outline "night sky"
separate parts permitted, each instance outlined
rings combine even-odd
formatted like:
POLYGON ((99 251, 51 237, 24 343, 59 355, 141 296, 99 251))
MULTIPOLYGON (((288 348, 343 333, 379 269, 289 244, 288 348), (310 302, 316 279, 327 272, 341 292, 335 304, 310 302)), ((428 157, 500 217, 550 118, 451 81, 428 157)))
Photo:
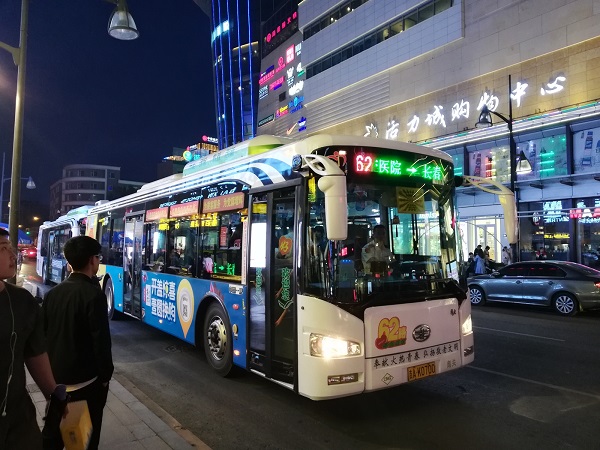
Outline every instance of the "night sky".
MULTIPOLYGON (((30 0, 24 113, 22 177, 32 176, 38 188, 32 192, 22 186, 22 199, 48 202, 50 185, 61 178, 63 166, 75 163, 103 164, 121 167, 122 179, 136 181, 156 180, 156 164, 171 152, 173 147, 184 147, 199 142, 203 134, 216 136, 211 60, 209 19, 192 0, 127 0, 141 37, 133 41, 118 41, 107 34, 107 24, 114 5, 101 0, 30 0)), ((13 139, 17 70, 8 51, 0 49, 0 153, 6 152, 5 178, 10 178, 13 139)), ((0 0, 0 41, 15 47, 19 45, 21 0, 0 0)), ((8 201, 10 181, 4 184, 4 198, 8 201)))

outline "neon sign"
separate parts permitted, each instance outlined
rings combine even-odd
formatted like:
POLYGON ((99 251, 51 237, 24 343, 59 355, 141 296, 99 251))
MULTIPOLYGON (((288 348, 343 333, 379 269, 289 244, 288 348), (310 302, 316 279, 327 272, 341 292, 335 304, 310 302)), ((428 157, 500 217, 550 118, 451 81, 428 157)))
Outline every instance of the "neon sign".
POLYGON ((430 161, 426 162, 421 160, 412 163, 407 160, 404 160, 397 157, 382 157, 369 153, 361 153, 354 156, 354 169, 357 174, 376 174, 396 176, 416 177, 429 180, 442 181, 445 177, 445 171, 443 167, 435 161, 430 161))
POLYGON ((296 11, 292 13, 292 15, 283 20, 274 30, 270 32, 266 35, 265 39, 267 43, 270 43, 273 38, 284 29, 288 26, 291 25, 292 21, 297 19, 298 15, 297 11, 296 11))

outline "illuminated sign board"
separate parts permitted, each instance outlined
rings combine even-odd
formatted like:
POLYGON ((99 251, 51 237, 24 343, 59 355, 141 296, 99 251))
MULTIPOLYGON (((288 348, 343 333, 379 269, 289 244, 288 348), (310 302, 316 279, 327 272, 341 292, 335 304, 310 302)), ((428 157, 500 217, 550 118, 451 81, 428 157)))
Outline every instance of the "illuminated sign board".
POLYGON ((284 81, 284 77, 281 77, 269 85, 271 91, 273 91, 278 89, 282 86, 284 81))
POLYGON ((269 87, 270 86, 266 85, 259 88, 259 99, 262 99, 268 95, 269 91, 269 87))
POLYGON ((340 166, 345 166, 348 160, 348 170, 358 177, 370 176, 381 177, 391 177, 403 179, 408 182, 413 179, 417 182, 427 181, 437 184, 444 183, 452 173, 452 167, 451 163, 438 158, 400 151, 391 152, 381 149, 372 149, 359 147, 354 150, 346 148, 329 149, 327 156, 337 161, 340 166))
POLYGON ((189 216, 198 214, 199 200, 181 204, 174 205, 170 207, 170 217, 172 218, 189 216))
POLYGON ((241 192, 225 195, 219 197, 204 199, 202 203, 202 212, 207 213, 224 211, 240 209, 244 208, 245 193, 241 192))
POLYGON ((275 69, 273 65, 272 64, 267 70, 262 73, 261 74, 259 78, 259 85, 261 85, 265 83, 272 78, 275 74, 275 69))
POLYGON ((218 138, 211 137, 209 136, 203 135, 202 137, 202 141, 214 144, 218 144, 219 143, 218 138))
POLYGON ((272 114, 258 121, 258 127, 262 126, 274 120, 275 118, 275 114, 272 114))
POLYGON ((227 33, 229 30, 229 25, 228 21, 224 21, 224 22, 218 25, 213 31, 211 35, 211 42, 212 42, 218 37, 222 34, 227 33))
POLYGON ((292 22, 293 21, 297 19, 298 15, 297 10, 290 15, 290 16, 285 19, 279 24, 270 32, 266 35, 265 39, 267 43, 270 43, 273 38, 279 33, 291 24, 292 22))
POLYGON ((148 222, 164 219, 168 218, 169 207, 162 207, 146 211, 146 215, 145 220, 148 222))

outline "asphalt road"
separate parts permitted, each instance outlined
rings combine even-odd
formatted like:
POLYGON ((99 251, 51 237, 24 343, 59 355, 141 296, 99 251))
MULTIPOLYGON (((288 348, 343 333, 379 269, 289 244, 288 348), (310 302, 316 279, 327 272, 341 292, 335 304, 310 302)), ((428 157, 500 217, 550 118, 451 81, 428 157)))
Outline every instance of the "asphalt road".
POLYGON ((492 305, 474 309, 473 313, 476 348, 475 362, 469 366, 450 373, 387 390, 353 397, 322 402, 313 402, 250 373, 240 373, 224 380, 210 370, 201 351, 132 319, 111 322, 114 359, 117 373, 126 378, 213 449, 490 449, 600 449, 600 312, 587 312, 572 318, 560 317, 549 311, 519 306, 492 305))
POLYGON ((572 318, 557 317, 554 313, 516 307, 490 306, 475 310, 476 356, 474 364, 454 372, 384 391, 325 402, 313 402, 252 374, 244 373, 228 379, 220 378, 210 370, 202 353, 196 349, 134 320, 111 322, 116 369, 213 449, 392 449, 600 449, 600 313, 588 313, 572 318))

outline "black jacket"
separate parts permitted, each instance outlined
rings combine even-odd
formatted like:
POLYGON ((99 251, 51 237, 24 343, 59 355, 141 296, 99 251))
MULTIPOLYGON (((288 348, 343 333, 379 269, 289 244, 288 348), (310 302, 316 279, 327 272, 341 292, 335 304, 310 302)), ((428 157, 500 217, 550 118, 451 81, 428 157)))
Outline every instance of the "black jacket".
POLYGON ((44 327, 47 339, 48 353, 53 373, 57 383, 74 384, 85 382, 97 376, 101 382, 109 382, 114 369, 112 360, 110 331, 107 312, 107 300, 97 281, 79 273, 74 273, 47 293, 42 309, 44 327))

